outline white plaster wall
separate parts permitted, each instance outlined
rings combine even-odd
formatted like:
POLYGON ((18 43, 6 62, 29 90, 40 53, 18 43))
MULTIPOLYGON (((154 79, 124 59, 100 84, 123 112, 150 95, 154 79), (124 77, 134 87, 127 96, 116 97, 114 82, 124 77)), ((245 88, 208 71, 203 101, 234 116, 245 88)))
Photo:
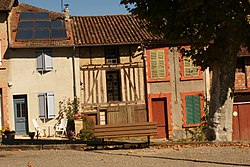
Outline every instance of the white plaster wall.
MULTIPOLYGON (((52 49, 53 70, 44 74, 39 73, 36 69, 36 58, 34 57, 35 53, 35 49, 16 49, 12 51, 11 57, 14 57, 9 60, 10 64, 9 81, 12 85, 9 89, 9 94, 8 98, 9 104, 8 103, 9 111, 9 117, 10 127, 14 129, 14 122, 13 95, 27 95, 28 112, 29 126, 29 130, 34 130, 32 123, 32 118, 37 118, 37 120, 39 116, 38 99, 38 93, 45 92, 53 92, 55 99, 55 113, 58 114, 59 108, 59 101, 69 98, 73 99, 73 82, 72 61, 71 57, 72 53, 72 48, 63 48, 59 49, 52 49)), ((78 57, 75 61, 76 62, 75 66, 79 67, 79 61, 78 57)), ((79 79, 78 75, 76 75, 76 83, 78 87, 79 79)), ((52 120, 46 123, 49 124, 53 124, 57 121, 52 120)), ((76 74, 80 72, 76 70, 76 74)), ((80 88, 77 88, 78 93, 80 88)), ((37 122, 40 124, 43 122, 37 122)))

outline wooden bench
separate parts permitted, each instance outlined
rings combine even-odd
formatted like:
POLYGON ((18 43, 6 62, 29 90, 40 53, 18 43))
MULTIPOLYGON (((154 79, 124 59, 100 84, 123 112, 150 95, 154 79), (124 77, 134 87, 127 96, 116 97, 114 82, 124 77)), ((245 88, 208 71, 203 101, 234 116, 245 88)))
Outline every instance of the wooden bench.
POLYGON ((94 130, 94 137, 96 138, 100 138, 104 140, 106 138, 116 138, 129 137, 148 136, 148 146, 150 143, 150 136, 158 135, 157 134, 157 124, 154 122, 141 122, 139 123, 129 123, 125 124, 109 125, 95 125, 94 130))

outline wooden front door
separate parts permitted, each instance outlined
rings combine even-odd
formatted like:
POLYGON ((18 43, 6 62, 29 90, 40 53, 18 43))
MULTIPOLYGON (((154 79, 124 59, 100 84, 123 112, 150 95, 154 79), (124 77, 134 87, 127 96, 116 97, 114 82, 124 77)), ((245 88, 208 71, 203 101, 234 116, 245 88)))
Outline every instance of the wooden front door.
POLYGON ((28 118, 27 103, 26 96, 14 96, 14 106, 15 122, 15 130, 17 135, 22 135, 27 134, 28 130, 28 118))
POLYGON ((233 109, 233 136, 232 134, 233 140, 239 141, 246 140, 250 140, 250 103, 243 103, 241 104, 234 104, 233 109))
POLYGON ((158 136, 157 134, 156 138, 169 138, 168 133, 168 124, 167 109, 167 105, 166 98, 153 98, 152 101, 153 122, 157 122, 157 128, 158 136))

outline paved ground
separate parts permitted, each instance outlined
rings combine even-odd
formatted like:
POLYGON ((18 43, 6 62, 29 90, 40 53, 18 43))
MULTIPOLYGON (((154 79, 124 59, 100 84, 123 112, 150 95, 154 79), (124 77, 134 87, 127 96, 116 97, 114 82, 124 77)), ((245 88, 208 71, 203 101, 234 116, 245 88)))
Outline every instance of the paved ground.
POLYGON ((0 167, 25 167, 27 166, 32 167, 76 167, 80 166, 93 167, 160 167, 170 166, 177 167, 191 167, 200 166, 204 167, 209 166, 223 167, 228 166, 250 166, 250 147, 231 146, 221 147, 201 146, 203 147, 177 148, 179 147, 169 148, 157 148, 153 147, 144 149, 110 150, 79 151, 71 150, 61 150, 21 151, 0 151, 0 167))

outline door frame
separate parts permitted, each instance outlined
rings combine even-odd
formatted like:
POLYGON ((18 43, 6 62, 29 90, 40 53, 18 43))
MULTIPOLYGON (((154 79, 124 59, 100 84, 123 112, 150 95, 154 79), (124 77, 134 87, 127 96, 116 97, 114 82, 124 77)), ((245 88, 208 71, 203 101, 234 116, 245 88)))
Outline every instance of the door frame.
POLYGON ((26 107, 27 112, 26 115, 26 119, 25 123, 26 129, 26 134, 28 134, 29 130, 28 115, 28 107, 27 94, 22 94, 24 95, 13 95, 13 107, 14 117, 14 121, 15 131, 16 129, 16 115, 14 103, 15 99, 24 99, 26 107))
POLYGON ((163 93, 159 94, 148 94, 148 107, 149 113, 148 111, 149 117, 149 121, 152 122, 154 121, 153 118, 152 100, 155 99, 165 99, 166 101, 166 111, 167 115, 166 116, 167 120, 166 120, 168 123, 168 128, 167 130, 168 132, 167 137, 168 135, 169 139, 172 139, 173 138, 172 127, 172 113, 170 104, 171 98, 171 93, 163 93))

